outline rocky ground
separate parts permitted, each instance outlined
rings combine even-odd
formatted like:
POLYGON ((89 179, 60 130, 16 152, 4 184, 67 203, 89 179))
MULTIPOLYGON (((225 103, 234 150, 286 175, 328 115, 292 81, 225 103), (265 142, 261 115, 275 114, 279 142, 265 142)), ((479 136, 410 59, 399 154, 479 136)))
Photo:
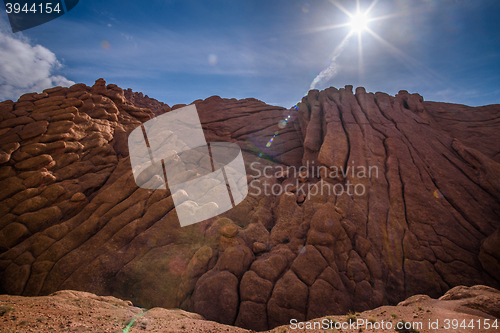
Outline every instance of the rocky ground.
MULTIPOLYGON (((169 310, 161 308, 145 309, 136 307, 129 301, 124 301, 110 296, 104 297, 84 292, 66 290, 57 292, 49 296, 37 297, 27 297, 0 295, 0 314, 1 332, 111 332, 115 333, 138 332, 184 332, 188 333, 207 332, 255 332, 206 320, 202 316, 177 309, 169 310)), ((439 299, 432 299, 426 295, 416 295, 395 306, 385 306, 360 313, 351 313, 345 316, 329 316, 306 322, 293 322, 266 332, 282 333, 289 332, 394 332, 399 325, 407 325, 407 332, 450 332, 498 332, 500 324, 500 292, 492 288, 481 286, 469 287, 457 287, 449 291, 439 299)))
POLYGON ((169 106, 98 79, 93 87, 78 84, 68 88, 57 87, 0 104, 0 288, 5 294, 29 296, 48 295, 59 290, 79 290, 126 299, 141 307, 183 308, 215 322, 263 331, 289 323, 291 317, 301 321, 354 311, 362 312, 386 304, 395 305, 413 295, 424 294, 436 299, 457 285, 484 285, 500 288, 500 105, 476 107, 424 101, 420 95, 401 91, 395 96, 346 87, 310 91, 295 108, 288 110, 253 99, 225 99, 215 96, 195 102, 207 141, 234 142, 241 147, 247 168, 249 195, 240 205, 222 215, 181 229, 170 191, 139 189, 132 174, 127 141, 129 132, 163 111, 169 111, 169 106), (341 168, 345 174, 317 173, 318 165, 341 168), (309 172, 292 172, 302 166, 309 166, 309 172), (371 168, 377 172, 371 176, 366 173, 371 168), (359 193, 352 195, 356 185, 359 193))

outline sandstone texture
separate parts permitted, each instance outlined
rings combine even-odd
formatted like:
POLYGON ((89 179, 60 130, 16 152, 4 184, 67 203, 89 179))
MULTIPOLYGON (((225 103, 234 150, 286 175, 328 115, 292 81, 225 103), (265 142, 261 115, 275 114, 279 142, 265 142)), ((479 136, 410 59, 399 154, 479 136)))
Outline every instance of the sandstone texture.
POLYGON ((160 102, 155 99, 151 98, 147 95, 145 95, 141 92, 133 92, 131 88, 124 90, 124 95, 127 100, 132 104, 138 107, 146 108, 152 111, 156 115, 160 115, 171 110, 168 104, 160 102))
POLYGON ((312 90, 291 110, 269 105, 255 99, 223 99, 217 96, 195 101, 207 141, 234 142, 241 147, 248 174, 249 195, 240 205, 222 215, 181 229, 170 191, 140 189, 133 179, 127 142, 129 132, 170 107, 140 94, 125 91, 100 79, 91 88, 80 83, 69 88, 56 87, 39 94, 25 94, 17 101, 0 102, 0 285, 4 293, 27 296, 47 295, 66 288, 125 299, 142 308, 181 308, 220 323, 260 331, 288 324, 292 318, 302 321, 354 311, 365 311, 383 305, 395 305, 411 296, 424 294, 437 299, 456 286, 484 285, 499 289, 500 277, 500 105, 476 107, 424 101, 420 95, 401 91, 394 97, 383 93, 368 93, 362 88, 312 90))

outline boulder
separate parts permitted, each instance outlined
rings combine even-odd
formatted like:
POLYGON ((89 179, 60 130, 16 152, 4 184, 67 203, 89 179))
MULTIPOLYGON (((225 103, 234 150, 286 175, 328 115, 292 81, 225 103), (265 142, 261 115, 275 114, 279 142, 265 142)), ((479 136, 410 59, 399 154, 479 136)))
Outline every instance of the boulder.
POLYGON ((238 290, 238 280, 233 274, 226 271, 211 271, 200 278, 197 283, 192 298, 193 306, 195 311, 207 319, 226 324, 234 324, 237 313, 237 307, 239 303, 238 290))

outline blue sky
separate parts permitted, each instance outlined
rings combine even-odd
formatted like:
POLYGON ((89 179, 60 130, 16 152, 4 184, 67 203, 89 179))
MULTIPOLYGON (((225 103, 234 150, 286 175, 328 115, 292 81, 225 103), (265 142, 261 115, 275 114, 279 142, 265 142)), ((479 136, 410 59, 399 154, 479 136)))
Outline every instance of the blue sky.
POLYGON ((342 0, 206 1, 194 0, 106 1, 80 0, 79 4, 65 15, 45 24, 14 34, 9 30, 7 16, 3 11, 0 18, 0 99, 17 98, 21 93, 42 89, 55 84, 83 83, 90 85, 100 77, 123 88, 132 88, 168 104, 188 103, 214 95, 229 98, 253 97, 275 105, 291 107, 306 93, 319 73, 330 67, 333 74, 314 85, 319 90, 330 86, 341 87, 345 85, 363 86, 370 92, 382 91, 394 95, 401 89, 419 93, 427 100, 452 102, 476 106, 500 102, 500 0, 400 0, 358 1, 362 13, 372 5, 368 18, 379 18, 368 23, 369 30, 360 31, 361 45, 357 32, 346 40, 343 48, 334 52, 351 30, 350 26, 327 28, 351 22, 341 7, 355 14, 357 5, 355 0, 342 0), (363 48, 360 58, 359 45, 363 48))

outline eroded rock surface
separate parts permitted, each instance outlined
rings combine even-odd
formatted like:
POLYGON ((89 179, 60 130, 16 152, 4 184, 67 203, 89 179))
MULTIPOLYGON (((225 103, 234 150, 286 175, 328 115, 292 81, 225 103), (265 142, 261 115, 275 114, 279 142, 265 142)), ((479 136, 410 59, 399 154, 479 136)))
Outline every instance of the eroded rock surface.
POLYGON ((148 190, 137 187, 131 171, 127 142, 128 133, 157 114, 143 105, 118 88, 99 79, 92 88, 79 83, 69 88, 56 87, 39 94, 25 94, 16 102, 0 102, 0 285, 6 293, 20 295, 46 295, 66 288, 122 298, 144 307, 180 308, 198 313, 210 320, 256 330, 264 330, 289 323, 289 319, 308 320, 328 315, 367 310, 385 304, 395 304, 415 294, 425 294, 436 299, 455 286, 480 284, 499 288, 500 173, 500 106, 473 107, 423 101, 421 96, 402 91, 393 97, 383 93, 366 93, 363 88, 333 88, 310 91, 296 107, 288 110, 253 99, 238 100, 216 97, 195 101, 207 141, 235 142, 243 149, 250 194, 240 205, 220 216, 181 229, 169 190, 148 190))
POLYGON ((171 110, 170 105, 160 102, 155 99, 151 98, 147 95, 145 95, 141 92, 133 92, 131 88, 124 90, 124 95, 127 100, 132 104, 139 107, 146 108, 150 110, 157 116, 162 114, 171 110))

